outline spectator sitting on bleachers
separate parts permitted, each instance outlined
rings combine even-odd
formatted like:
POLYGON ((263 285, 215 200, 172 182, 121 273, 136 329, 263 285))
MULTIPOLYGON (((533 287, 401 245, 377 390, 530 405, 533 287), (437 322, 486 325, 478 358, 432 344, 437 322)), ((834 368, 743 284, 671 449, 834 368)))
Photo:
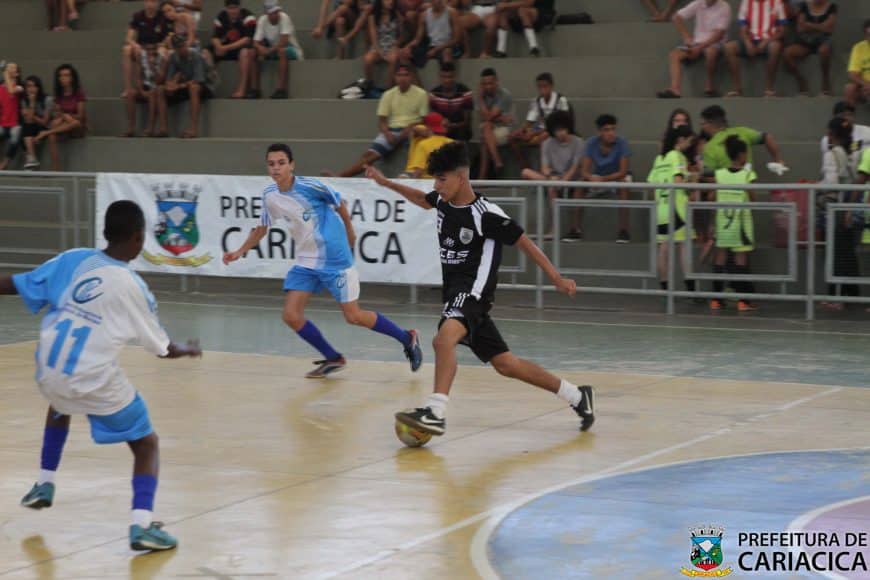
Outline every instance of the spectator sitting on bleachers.
POLYGON ((378 106, 377 113, 380 131, 369 148, 358 161, 338 174, 339 177, 352 177, 362 172, 366 166, 390 155, 403 145, 409 138, 415 125, 419 124, 428 112, 428 97, 426 91, 412 83, 412 73, 409 65, 399 64, 396 71, 396 86, 383 93, 378 106))
POLYGON ((403 59, 412 59, 417 68, 423 68, 429 59, 436 59, 443 63, 450 62, 462 55, 462 28, 459 21, 458 12, 446 4, 446 0, 431 0, 431 5, 419 15, 416 36, 401 50, 403 59))
MULTIPOLYGON (((631 180, 629 164, 632 153, 628 142, 617 134, 617 118, 609 114, 602 114, 596 120, 598 134, 587 141, 585 154, 581 164, 581 180, 589 182, 601 182, 601 186, 588 192, 598 194, 615 194, 618 199, 627 200, 629 196, 628 190, 619 188, 615 184, 631 180)), ((618 222, 617 243, 626 243, 630 241, 629 229, 630 225, 628 208, 619 208, 618 213, 618 222)), ((566 243, 582 240, 582 208, 577 208, 574 212, 573 226, 568 235, 563 238, 566 243)), ((587 192, 578 188, 574 193, 575 198, 584 198, 587 192)))
POLYGON ((705 176, 710 177, 718 170, 729 167, 731 162, 725 143, 729 136, 735 135, 746 144, 748 149, 747 158, 748 162, 752 164, 752 146, 764 144, 774 162, 786 166, 781 157, 778 145, 773 135, 768 132, 762 132, 746 127, 739 126, 729 127, 725 110, 717 105, 713 105, 703 110, 701 114, 701 129, 706 134, 707 142, 704 148, 703 159, 705 176))
MULTIPOLYGON (((312 37, 316 39, 322 38, 324 34, 329 38, 342 39, 354 25, 358 17, 356 6, 356 0, 322 0, 318 23, 312 31, 312 37)), ((344 59, 346 43, 337 42, 336 51, 336 59, 344 59)))
POLYGON ((175 10, 174 6, 170 0, 162 0, 160 9, 169 26, 170 33, 165 42, 167 49, 172 50, 171 37, 179 36, 185 39, 190 50, 200 51, 200 43, 196 31, 196 22, 189 12, 175 10))
POLYGON ((161 133, 168 133, 168 116, 167 111, 168 105, 190 100, 191 125, 180 136, 187 139, 197 137, 202 102, 212 97, 213 88, 209 85, 206 70, 206 63, 202 56, 197 52, 190 50, 184 39, 180 37, 173 37, 173 51, 168 60, 165 84, 159 88, 158 102, 160 129, 161 133))
POLYGON ((490 161, 496 175, 500 174, 504 165, 501 157, 498 148, 507 144, 514 121, 514 113, 513 98, 510 92, 505 88, 500 86, 496 71, 490 67, 481 71, 478 101, 481 120, 481 141, 479 171, 478 179, 486 179, 489 171, 490 161))
MULTIPOLYGON (((79 14, 77 10, 76 0, 46 0, 48 12, 48 29, 54 31, 63 31, 76 28, 79 18, 79 14)), ((80 4, 85 0, 79 0, 80 4)))
POLYGON ((133 90, 138 73, 137 68, 142 57, 142 51, 155 46, 166 55, 166 50, 162 45, 171 31, 171 26, 160 9, 160 4, 158 0, 143 0, 144 8, 134 14, 129 24, 124 45, 122 51, 122 65, 124 88, 121 98, 126 98, 133 90))
POLYGON ((45 94, 41 79, 36 76, 28 76, 24 84, 24 92, 21 96, 20 107, 23 122, 22 127, 22 136, 26 153, 24 169, 29 170, 35 170, 40 164, 37 157, 34 139, 39 133, 47 128, 51 118, 51 113, 54 106, 53 98, 45 94))
POLYGON ((289 60, 301 60, 305 57, 296 35, 295 27, 289 15, 282 10, 277 0, 264 0, 264 14, 259 17, 253 39, 257 57, 257 61, 252 68, 252 78, 251 87, 254 94, 260 95, 260 61, 271 59, 279 59, 279 79, 277 88, 269 98, 276 99, 284 99, 288 98, 289 78, 289 60))
MULTIPOLYGON (((523 179, 539 181, 571 181, 580 178, 580 167, 584 154, 585 149, 583 140, 574 133, 574 117, 569 111, 556 110, 546 118, 547 133, 551 136, 542 143, 540 150, 540 171, 536 171, 530 168, 523 169, 522 174, 523 179)), ((553 204, 558 197, 560 188, 548 187, 548 196, 550 203, 550 228, 545 239, 553 239, 552 218, 553 204)))
POLYGON ((0 140, 5 140, 4 156, 0 162, 0 171, 5 170, 10 162, 17 152, 21 137, 22 129, 19 102, 23 90, 19 83, 19 71, 17 63, 7 63, 2 72, 4 81, 0 85, 0 140))
POLYGON ((369 36, 369 43, 371 47, 364 57, 364 64, 365 78, 372 83, 374 79, 374 66, 379 62, 385 61, 388 65, 388 77, 392 83, 395 76, 395 69, 399 59, 399 54, 402 44, 402 24, 395 0, 375 0, 372 13, 369 17, 367 32, 369 36))
POLYGON ((851 51, 848 66, 849 81, 845 89, 845 100, 854 106, 870 101, 870 19, 866 19, 863 28, 865 38, 854 45, 851 51))
POLYGON ((258 94, 249 88, 253 68, 255 64, 255 55, 253 45, 253 37, 256 27, 256 18, 250 11, 240 6, 240 0, 225 0, 225 7, 214 20, 211 44, 211 51, 216 61, 227 60, 237 60, 239 64, 239 84, 230 97, 235 98, 258 98, 258 94))
POLYGON ((61 171, 59 152, 57 142, 60 137, 69 138, 83 138, 87 132, 86 97, 80 83, 78 71, 71 64, 62 64, 56 68, 54 78, 54 113, 48 129, 42 131, 34 138, 34 143, 38 143, 47 138, 52 162, 52 171, 61 171))
MULTIPOLYGON (((843 119, 850 130, 850 155, 856 163, 859 158, 865 149, 870 149, 870 126, 858 124, 855 124, 855 107, 844 101, 840 101, 834 106, 833 115, 836 118, 843 119)), ((821 139, 821 151, 823 156, 830 148, 830 143, 827 134, 821 139)))
POLYGON ((337 42, 343 47, 347 47, 353 39, 362 31, 366 49, 370 48, 369 43, 367 23, 373 11, 374 5, 374 0, 356 0, 355 11, 356 18, 352 27, 346 34, 337 38, 337 42))
POLYGON ((774 84, 782 48, 782 39, 787 21, 783 0, 742 0, 738 14, 738 21, 740 25, 740 39, 726 43, 725 52, 734 87, 726 96, 743 96, 743 91, 738 56, 750 59, 767 56, 767 64, 764 97, 775 96, 774 84))
POLYGON ((203 0, 171 0, 172 5, 175 7, 177 11, 189 14, 193 19, 196 28, 197 28, 201 19, 201 15, 203 6, 203 0))
POLYGON ((458 0, 458 9, 460 13, 460 22, 463 28, 464 42, 466 52, 470 57, 471 53, 469 39, 471 32, 481 27, 485 27, 484 43, 479 58, 489 58, 493 51, 496 40, 496 32, 498 28, 498 15, 496 11, 496 0, 458 0))
POLYGON ((120 136, 125 137, 134 137, 136 133, 137 103, 146 103, 148 111, 148 119, 145 133, 145 137, 167 137, 166 133, 159 133, 157 129, 157 99, 158 87, 163 81, 165 59, 156 46, 151 45, 142 49, 140 53, 141 57, 137 72, 137 81, 132 89, 127 92, 126 104, 127 112, 127 130, 120 136))
POLYGON ((456 82, 456 68, 455 63, 442 63, 439 74, 440 84, 432 89, 429 94, 429 109, 443 116, 446 120, 447 136, 454 140, 468 141, 472 138, 471 121, 474 106, 474 98, 471 89, 464 84, 456 82))
POLYGON ((535 57, 540 56, 540 50, 537 39, 536 31, 552 23, 555 17, 554 0, 500 0, 496 8, 498 15, 497 47, 494 56, 498 58, 503 58, 507 56, 507 46, 508 30, 511 28, 517 32, 522 32, 528 44, 530 55, 535 57))
POLYGON ((832 54, 832 36, 837 19, 838 6, 830 0, 810 0, 800 4, 797 22, 797 41, 786 48, 784 52, 784 59, 787 70, 797 79, 800 95, 809 95, 808 82, 797 66, 810 54, 818 54, 822 73, 822 95, 832 95, 830 71, 832 54))
POLYGON ((719 56, 723 48, 731 18, 731 8, 726 0, 693 0, 690 4, 678 11, 672 19, 683 40, 684 44, 672 50, 669 56, 671 87, 656 94, 660 98, 677 98, 681 96, 682 68, 683 62, 690 63, 704 56, 706 69, 704 96, 715 97, 714 79, 719 56), (686 26, 686 19, 695 18, 694 35, 690 34, 686 26))
POLYGON ((665 22, 669 21, 679 0, 666 0, 668 5, 662 10, 660 10, 656 0, 642 0, 643 4, 646 6, 650 13, 654 22, 665 22))
POLYGON ((547 131, 546 121, 549 115, 555 111, 572 112, 571 107, 565 97, 554 90, 554 78, 550 72, 540 73, 536 78, 536 83, 538 96, 531 102, 524 125, 511 134, 510 141, 511 147, 521 166, 526 168, 526 162, 523 148, 529 146, 535 146, 539 145, 550 136, 547 131))
POLYGON ((436 112, 430 112, 423 118, 423 124, 414 127, 405 170, 403 176, 409 178, 418 179, 432 179, 433 175, 427 174, 428 160, 431 153, 453 140, 446 136, 445 118, 436 112))

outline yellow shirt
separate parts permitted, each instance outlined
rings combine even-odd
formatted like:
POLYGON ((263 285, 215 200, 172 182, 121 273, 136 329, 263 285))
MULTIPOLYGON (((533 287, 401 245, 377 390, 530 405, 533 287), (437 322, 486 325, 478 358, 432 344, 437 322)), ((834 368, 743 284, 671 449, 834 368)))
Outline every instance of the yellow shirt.
POLYGON ((865 174, 870 175, 870 148, 866 148, 862 153, 860 159, 859 157, 858 171, 865 174))
POLYGON ((413 84, 406 92, 402 93, 397 85, 383 94, 379 102, 377 113, 378 117, 386 117, 389 128, 403 128, 420 122, 429 111, 428 102, 428 96, 425 90, 413 84))
POLYGON ((408 161, 405 171, 411 173, 418 168, 424 170, 420 178, 427 179, 434 178, 426 172, 428 160, 430 154, 445 144, 452 142, 452 139, 439 135, 431 135, 433 136, 422 138, 415 138, 412 142, 409 152, 408 161))
POLYGON ((870 82, 870 42, 866 39, 855 44, 851 52, 847 71, 860 74, 864 82, 870 82))

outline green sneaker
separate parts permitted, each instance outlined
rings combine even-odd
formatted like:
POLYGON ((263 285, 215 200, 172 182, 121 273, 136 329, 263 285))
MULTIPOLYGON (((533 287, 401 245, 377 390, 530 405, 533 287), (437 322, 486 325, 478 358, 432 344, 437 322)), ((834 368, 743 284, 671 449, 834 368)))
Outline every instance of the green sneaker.
POLYGON ((47 508, 52 506, 55 489, 55 484, 48 482, 41 484, 35 484, 27 495, 22 498, 21 505, 32 509, 38 509, 47 508))
POLYGON ((168 550, 176 548, 178 543, 174 537, 162 529, 164 523, 158 522, 152 522, 148 528, 144 529, 140 526, 135 524, 130 526, 129 536, 131 549, 139 551, 155 551, 168 550))

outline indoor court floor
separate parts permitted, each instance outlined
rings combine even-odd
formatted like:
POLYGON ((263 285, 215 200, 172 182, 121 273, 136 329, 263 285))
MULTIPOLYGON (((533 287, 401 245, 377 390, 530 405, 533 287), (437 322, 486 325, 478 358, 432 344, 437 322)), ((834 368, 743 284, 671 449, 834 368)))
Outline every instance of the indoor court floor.
MULTIPOLYGON (((15 298, 0 298, 0 542, 0 579, 48 579, 471 578, 684 578, 679 569, 690 567, 690 527, 713 524, 725 527, 724 556, 735 577, 811 578, 809 574, 744 573, 737 567, 738 532, 798 530, 870 531, 870 335, 865 322, 820 322, 700 315, 664 316, 577 309, 533 310, 498 306, 493 314, 512 349, 576 383, 596 386, 598 420, 590 432, 579 434, 577 416, 552 395, 502 378, 464 352, 449 408, 447 433, 420 449, 404 448, 393 433, 393 412, 419 404, 432 387, 431 340, 438 308, 374 304, 401 324, 421 329, 427 365, 414 375, 391 340, 346 326, 329 301, 314 301, 308 314, 352 361, 347 371, 320 382, 302 379, 315 356, 279 322, 280 297, 238 299, 159 293, 161 319, 175 339, 200 336, 206 355, 200 360, 160 361, 131 346, 121 362, 147 401, 163 448, 156 514, 181 541, 178 551, 138 556, 127 548, 131 457, 126 447, 91 444, 85 418, 75 418, 59 473, 54 507, 37 512, 17 505, 36 477, 45 405, 33 383, 32 355, 38 322, 15 298)), ((870 578, 865 572, 829 578, 870 578)))

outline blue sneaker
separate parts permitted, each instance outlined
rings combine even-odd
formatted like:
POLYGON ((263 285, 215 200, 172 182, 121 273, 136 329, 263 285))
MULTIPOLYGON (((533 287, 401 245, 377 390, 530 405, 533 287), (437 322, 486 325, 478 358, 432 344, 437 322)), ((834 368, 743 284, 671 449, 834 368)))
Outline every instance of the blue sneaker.
POLYGON ((52 506, 55 491, 55 487, 53 483, 48 482, 41 484, 34 484, 30 492, 25 495, 20 502, 22 506, 34 509, 48 508, 52 506))
POLYGON ((412 372, 418 371, 422 364, 423 356, 419 341, 419 336, 417 330, 410 330, 409 333, 412 338, 410 345, 404 348, 404 352, 407 359, 409 360, 412 372))
POLYGON ((131 549, 138 551, 157 551, 168 550, 176 548, 178 544, 177 539, 162 529, 164 523, 158 522, 152 522, 150 526, 146 529, 136 524, 130 526, 129 535, 130 545, 131 549))

